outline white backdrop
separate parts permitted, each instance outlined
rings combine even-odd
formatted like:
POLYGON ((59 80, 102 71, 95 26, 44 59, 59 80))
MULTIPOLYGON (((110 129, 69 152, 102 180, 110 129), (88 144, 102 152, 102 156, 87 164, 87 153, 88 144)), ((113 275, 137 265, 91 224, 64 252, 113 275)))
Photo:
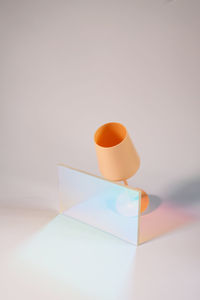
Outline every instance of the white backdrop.
POLYGON ((1 143, 0 154, 2 200, 7 204, 30 205, 55 208, 57 179, 56 164, 61 162, 99 175, 93 143, 93 135, 98 126, 108 121, 118 121, 126 125, 141 157, 141 168, 134 178, 129 182, 133 185, 143 187, 149 193, 158 194, 181 181, 198 176, 200 169, 199 157, 200 149, 199 133, 200 129, 199 113, 200 105, 200 56, 200 5, 199 1, 167 1, 163 0, 143 1, 28 1, 0 0, 0 21, 1 42, 0 59, 0 69, 1 143))
MULTIPOLYGON (((200 1, 195 0, 46 0, 0 0, 0 188, 1 284, 0 296, 4 299, 46 299, 95 300, 93 299, 110 300, 109 293, 121 284, 121 275, 125 276, 124 283, 132 288, 117 300, 172 299, 199 299, 199 244, 200 227, 198 222, 185 228, 141 246, 134 250, 112 239, 98 238, 85 243, 82 234, 77 242, 69 232, 69 242, 62 247, 63 239, 58 251, 62 250, 64 254, 55 258, 53 268, 53 274, 60 269, 75 286, 75 292, 67 280, 62 287, 50 278, 50 271, 44 279, 41 273, 19 272, 15 269, 9 272, 2 252, 7 253, 39 230, 57 214, 57 176, 56 163, 62 163, 99 175, 93 140, 93 135, 96 129, 105 122, 116 121, 125 125, 141 157, 141 169, 128 182, 133 186, 142 188, 161 201, 171 201, 189 207, 193 203, 196 212, 200 191, 200 119, 200 1), (80 288, 85 288, 88 293, 96 291, 96 297, 87 298, 80 288), (72 266, 63 270, 63 255, 66 259, 64 264, 72 266), (135 263, 128 262, 136 252, 135 263), (113 278, 112 289, 107 277, 113 278), (98 291, 105 292, 105 298, 100 295, 98 291), (79 251, 78 244, 83 251, 79 251), (77 258, 80 264, 78 269, 77 258)), ((70 228, 61 226, 56 233, 70 228)), ((48 241, 54 243, 51 234, 48 241)), ((49 250, 54 251, 55 243, 49 250)), ((32 255, 38 263, 42 262, 32 255)))

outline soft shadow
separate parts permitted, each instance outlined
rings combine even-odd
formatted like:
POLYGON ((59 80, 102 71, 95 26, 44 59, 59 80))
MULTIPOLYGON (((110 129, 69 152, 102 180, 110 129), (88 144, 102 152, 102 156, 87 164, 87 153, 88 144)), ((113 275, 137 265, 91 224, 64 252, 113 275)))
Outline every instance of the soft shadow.
POLYGON ((141 214, 144 215, 151 213, 155 210, 161 205, 162 201, 158 196, 154 195, 149 195, 149 205, 147 209, 141 214))
POLYGON ((182 181, 181 183, 176 184, 175 188, 170 192, 168 198, 169 198, 168 201, 172 202, 174 205, 183 206, 185 207, 200 203, 200 177, 196 177, 198 178, 193 178, 189 180, 182 181))
POLYGON ((156 196, 150 196, 150 204, 148 210, 141 216, 140 221, 140 232, 139 243, 143 243, 162 235, 172 231, 182 226, 195 221, 199 219, 200 215, 200 177, 198 177, 177 183, 174 189, 172 188, 166 199, 162 200, 156 196))

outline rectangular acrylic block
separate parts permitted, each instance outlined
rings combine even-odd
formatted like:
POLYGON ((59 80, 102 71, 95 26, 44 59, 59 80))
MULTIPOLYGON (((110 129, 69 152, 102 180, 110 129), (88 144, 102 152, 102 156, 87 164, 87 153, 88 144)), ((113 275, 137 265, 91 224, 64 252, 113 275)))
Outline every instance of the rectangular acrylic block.
POLYGON ((130 188, 104 179, 63 165, 58 165, 59 179, 59 189, 60 207, 61 213, 66 216, 88 224, 92 226, 116 236, 135 245, 138 245, 139 237, 140 198, 140 192, 134 190, 130 188))

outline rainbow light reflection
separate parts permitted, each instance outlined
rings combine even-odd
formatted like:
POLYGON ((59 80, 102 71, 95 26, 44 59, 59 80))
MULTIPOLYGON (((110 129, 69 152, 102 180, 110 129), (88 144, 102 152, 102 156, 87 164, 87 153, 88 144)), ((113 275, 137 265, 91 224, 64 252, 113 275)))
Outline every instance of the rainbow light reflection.
POLYGON ((122 293, 125 288, 129 274, 132 271, 136 247, 117 238, 80 222, 74 220, 63 215, 59 215, 28 242, 24 246, 19 249, 16 256, 20 270, 24 267, 29 269, 41 276, 47 276, 57 281, 62 286, 67 289, 73 289, 82 296, 85 300, 84 295, 88 299, 114 299, 122 293))

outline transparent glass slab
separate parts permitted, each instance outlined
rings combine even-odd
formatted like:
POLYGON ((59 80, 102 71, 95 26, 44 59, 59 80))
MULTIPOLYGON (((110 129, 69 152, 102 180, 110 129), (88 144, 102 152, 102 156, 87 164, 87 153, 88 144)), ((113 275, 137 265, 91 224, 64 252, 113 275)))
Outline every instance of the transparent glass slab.
POLYGON ((124 186, 87 173, 64 165, 58 165, 59 181, 59 189, 60 211, 64 216, 72 218, 90 225, 118 237, 135 245, 138 245, 139 235, 140 200, 140 192, 134 190, 129 187, 124 186))

